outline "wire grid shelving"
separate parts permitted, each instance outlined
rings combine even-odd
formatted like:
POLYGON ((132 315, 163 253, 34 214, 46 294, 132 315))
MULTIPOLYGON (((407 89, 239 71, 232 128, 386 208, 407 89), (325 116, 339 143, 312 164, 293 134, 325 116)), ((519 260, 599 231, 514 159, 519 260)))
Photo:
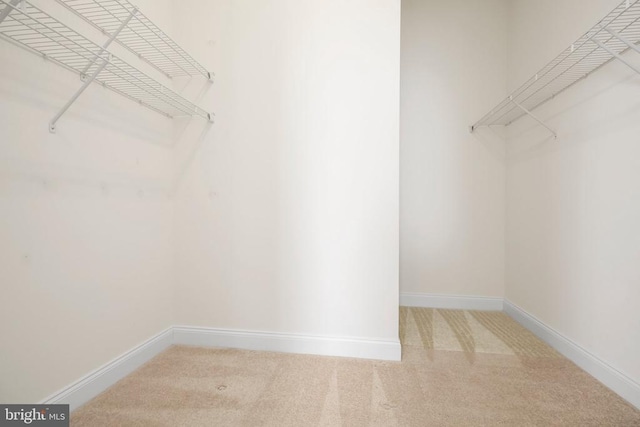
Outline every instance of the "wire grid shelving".
POLYGON ((91 41, 25 0, 0 0, 0 18, 4 17, 0 23, 0 35, 62 66, 83 76, 95 77, 94 81, 142 105, 170 118, 182 116, 199 116, 211 121, 211 114, 171 90, 131 65, 115 56, 110 54, 102 47, 91 41))
POLYGON ((127 17, 135 10, 137 11, 126 27, 118 34, 115 41, 169 77, 201 75, 208 79, 212 79, 212 74, 185 51, 164 32, 127 0, 56 0, 61 4, 92 25, 107 35, 113 34, 127 17))
POLYGON ((625 0, 586 33, 506 98, 471 127, 472 132, 481 126, 503 125, 507 126, 527 113, 544 125, 531 111, 546 102, 613 59, 619 59, 640 73, 639 69, 624 60, 620 55, 629 49, 638 49, 637 43, 640 42, 640 0, 625 0))

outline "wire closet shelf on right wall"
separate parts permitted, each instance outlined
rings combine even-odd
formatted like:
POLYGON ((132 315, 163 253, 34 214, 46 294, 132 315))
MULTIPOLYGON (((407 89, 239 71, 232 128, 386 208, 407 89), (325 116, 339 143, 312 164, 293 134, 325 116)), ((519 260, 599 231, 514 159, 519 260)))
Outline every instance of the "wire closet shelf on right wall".
POLYGON ((470 127, 471 133, 480 127, 498 125, 507 126, 524 115, 528 115, 550 131, 556 137, 555 131, 535 115, 532 111, 612 60, 617 59, 640 74, 640 68, 629 62, 623 55, 627 50, 634 50, 640 54, 640 0, 625 0, 599 22, 559 55, 514 91, 478 121, 470 127))

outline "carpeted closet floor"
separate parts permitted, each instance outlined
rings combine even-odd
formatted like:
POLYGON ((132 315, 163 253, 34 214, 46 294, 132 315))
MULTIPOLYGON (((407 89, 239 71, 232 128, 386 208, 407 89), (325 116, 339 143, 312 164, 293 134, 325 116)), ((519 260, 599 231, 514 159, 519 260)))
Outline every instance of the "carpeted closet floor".
POLYGON ((71 426, 442 426, 640 426, 640 412, 544 343, 503 313, 413 308, 402 308, 400 313, 403 362, 390 362, 224 349, 172 347, 72 414, 71 426))

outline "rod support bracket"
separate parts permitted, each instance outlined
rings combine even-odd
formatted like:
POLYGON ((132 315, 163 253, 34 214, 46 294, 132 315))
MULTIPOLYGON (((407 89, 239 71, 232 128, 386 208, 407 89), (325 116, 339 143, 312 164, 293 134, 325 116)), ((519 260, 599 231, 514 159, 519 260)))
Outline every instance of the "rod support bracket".
MULTIPOLYGON (((591 41, 607 52, 615 58, 636 72, 636 73, 640 74, 640 68, 637 67, 629 62, 618 53, 617 53, 609 47, 597 40, 593 39, 591 41)), ((607 30, 615 37, 630 47, 636 49, 625 40, 615 33, 607 30)))
POLYGON ((554 139, 557 138, 557 133, 552 129, 543 121, 540 119, 530 111, 513 99, 513 96, 509 96, 509 100, 520 109, 525 113, 531 117, 541 125, 544 127, 553 135, 554 139))
POLYGON ((11 0, 7 3, 6 3, 5 7, 0 14, 0 23, 8 16, 13 9, 17 8, 21 10, 24 10, 24 5, 21 0, 11 0))
MULTIPOLYGON (((640 46, 625 37, 619 33, 613 30, 608 27, 604 27, 604 30, 611 34, 611 35, 619 40, 625 44, 631 49, 637 51, 635 52, 640 53, 640 46)), ((635 67, 631 67, 635 70, 638 71, 635 67)))

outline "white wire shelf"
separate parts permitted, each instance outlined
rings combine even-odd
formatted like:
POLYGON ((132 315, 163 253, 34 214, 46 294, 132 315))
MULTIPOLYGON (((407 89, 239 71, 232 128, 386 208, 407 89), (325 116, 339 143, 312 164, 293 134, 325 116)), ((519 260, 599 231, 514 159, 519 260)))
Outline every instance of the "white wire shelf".
POLYGON ((555 134, 556 133, 530 112, 612 60, 617 58, 640 74, 640 69, 628 62, 620 55, 631 48, 640 52, 637 44, 640 40, 640 0, 625 0, 586 33, 500 103, 471 127, 471 132, 482 126, 503 125, 507 126, 527 113, 555 134))
POLYGON ((107 35, 111 36, 135 9, 137 12, 128 24, 114 40, 169 77, 202 75, 208 79, 212 78, 211 73, 184 50, 133 5, 127 0, 58 0, 58 2, 107 35))
POLYGON ((212 115, 116 56, 110 54, 102 47, 94 43, 28 2, 23 0, 0 0, 0 35, 82 76, 86 83, 74 97, 52 121, 53 125, 92 80, 142 105, 170 118, 184 116, 199 116, 211 121, 212 115))

